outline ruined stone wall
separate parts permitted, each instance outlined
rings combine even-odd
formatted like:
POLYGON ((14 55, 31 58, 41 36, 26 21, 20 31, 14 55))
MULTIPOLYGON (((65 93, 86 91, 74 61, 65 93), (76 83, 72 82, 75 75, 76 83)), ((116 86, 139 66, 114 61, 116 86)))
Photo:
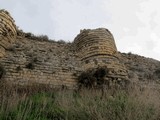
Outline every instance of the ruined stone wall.
POLYGON ((4 10, 0 10, 0 65, 4 67, 5 72, 5 76, 4 74, 3 79, 10 83, 24 85, 29 84, 29 85, 37 83, 44 84, 49 84, 52 86, 66 86, 71 88, 75 87, 77 82, 75 77, 76 77, 77 72, 80 71, 79 63, 75 56, 74 55, 69 49, 71 45, 67 44, 63 44, 54 42, 45 41, 41 41, 29 39, 25 37, 24 33, 21 31, 23 34, 19 34, 20 31, 17 30, 13 19, 8 12, 4 10))
POLYGON ((44 84, 49 84, 54 87, 59 86, 67 86, 68 88, 72 88, 76 87, 77 82, 76 77, 77 72, 80 71, 80 64, 70 49, 70 44, 61 44, 54 42, 49 42, 32 40, 24 38, 22 39, 17 39, 15 43, 12 45, 11 49, 6 51, 6 56, 0 59, 0 63, 5 67, 6 73, 3 78, 4 79, 9 82, 14 84, 18 84, 22 85, 29 84, 29 85, 37 83, 44 84))
POLYGON ((16 26, 15 26, 13 18, 12 18, 8 12, 4 10, 0 10, 0 57, 3 57, 5 54, 5 49, 7 49, 15 40, 17 33, 16 26))
POLYGON ((79 35, 75 39, 72 43, 64 43, 39 40, 33 39, 21 31, 20 33, 16 28, 14 21, 7 11, 1 9, 0 14, 0 64, 4 67, 5 73, 3 79, 10 83, 23 85, 39 83, 44 84, 48 84, 55 87, 58 86, 66 86, 69 88, 75 88, 77 85, 77 78, 79 74, 86 70, 91 69, 97 68, 104 65, 109 72, 107 77, 114 79, 127 79, 127 71, 124 65, 120 63, 114 39, 111 33, 107 29, 103 28, 96 29, 90 30, 85 30, 81 31, 79 35))

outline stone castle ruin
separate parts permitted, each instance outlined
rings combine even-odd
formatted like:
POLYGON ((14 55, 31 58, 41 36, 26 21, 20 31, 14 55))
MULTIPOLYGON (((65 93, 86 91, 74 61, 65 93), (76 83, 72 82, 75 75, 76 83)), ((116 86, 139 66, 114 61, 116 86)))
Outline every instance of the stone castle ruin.
POLYGON ((109 70, 108 75, 108 77, 119 78, 123 78, 125 79, 127 75, 127 71, 124 65, 119 62, 118 54, 114 39, 111 33, 107 29, 103 28, 98 28, 100 29, 87 30, 83 30, 75 39, 73 43, 74 48, 79 59, 81 64, 81 66, 84 71, 91 68, 96 68, 104 66, 109 70))
POLYGON ((39 83, 42 84, 48 84, 55 87, 60 86, 66 86, 69 88, 75 88, 77 85, 77 76, 83 72, 92 69, 96 69, 100 67, 105 67, 108 71, 106 77, 111 79, 118 80, 128 79, 128 73, 126 68, 124 64, 120 62, 119 57, 116 46, 113 36, 110 31, 104 28, 92 29, 93 30, 87 29, 81 30, 77 36, 72 43, 65 43, 50 41, 43 41, 35 40, 31 39, 24 35, 17 33, 21 32, 17 29, 13 19, 8 12, 4 10, 0 10, 0 63, 4 70, 5 70, 5 74, 0 78, 10 83, 24 85, 39 83))

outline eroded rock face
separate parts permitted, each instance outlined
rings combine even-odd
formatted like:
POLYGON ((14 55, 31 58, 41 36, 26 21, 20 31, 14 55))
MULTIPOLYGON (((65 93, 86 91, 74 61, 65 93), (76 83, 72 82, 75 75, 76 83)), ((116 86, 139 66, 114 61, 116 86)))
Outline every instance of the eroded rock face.
POLYGON ((14 21, 13 19, 10 15, 6 10, 0 10, 0 57, 3 57, 5 54, 5 49, 7 49, 14 41, 15 43, 15 39, 17 35, 16 24, 15 26, 14 21))

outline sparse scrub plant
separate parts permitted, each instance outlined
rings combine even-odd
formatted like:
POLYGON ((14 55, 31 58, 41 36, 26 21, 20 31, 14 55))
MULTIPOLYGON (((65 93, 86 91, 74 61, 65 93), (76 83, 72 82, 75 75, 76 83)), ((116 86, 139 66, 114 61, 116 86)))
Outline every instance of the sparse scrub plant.
POLYGON ((35 35, 31 33, 25 33, 25 37, 30 39, 42 41, 49 41, 49 39, 47 35, 35 35))

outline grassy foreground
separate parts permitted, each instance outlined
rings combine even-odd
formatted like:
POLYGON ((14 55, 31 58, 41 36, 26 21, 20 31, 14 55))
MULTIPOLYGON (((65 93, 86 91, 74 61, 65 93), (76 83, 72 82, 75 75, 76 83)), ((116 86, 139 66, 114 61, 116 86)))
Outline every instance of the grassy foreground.
POLYGON ((106 95, 102 99, 100 90, 82 90, 79 94, 71 90, 53 90, 46 88, 37 87, 35 86, 31 88, 21 89, 16 89, 9 86, 2 86, 0 92, 1 92, 0 99, 0 120, 160 120, 160 93, 157 91, 146 88, 147 89, 139 90, 138 88, 126 91, 120 90, 116 90, 116 91, 112 89, 107 91, 106 95))

